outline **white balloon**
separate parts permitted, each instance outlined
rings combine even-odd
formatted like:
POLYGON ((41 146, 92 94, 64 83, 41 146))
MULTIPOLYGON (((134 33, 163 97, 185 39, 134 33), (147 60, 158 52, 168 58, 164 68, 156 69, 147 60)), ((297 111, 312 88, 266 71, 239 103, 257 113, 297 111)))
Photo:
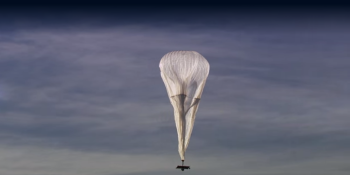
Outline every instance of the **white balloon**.
POLYGON ((200 53, 193 51, 174 51, 168 53, 162 57, 159 65, 161 72, 161 76, 165 85, 171 103, 174 109, 174 115, 178 136, 178 149, 181 159, 185 161, 185 152, 188 146, 194 123, 201 96, 208 76, 210 67, 208 62, 200 53))

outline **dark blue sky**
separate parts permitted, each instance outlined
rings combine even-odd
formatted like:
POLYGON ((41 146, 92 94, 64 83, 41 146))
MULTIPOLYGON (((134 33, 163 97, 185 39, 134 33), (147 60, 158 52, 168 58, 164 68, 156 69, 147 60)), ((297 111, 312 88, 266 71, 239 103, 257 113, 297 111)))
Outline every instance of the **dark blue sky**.
POLYGON ((342 175, 349 174, 350 121, 349 116, 350 76, 350 33, 349 14, 340 8, 297 8, 256 6, 252 7, 178 7, 79 7, 13 7, 2 8, 0 20, 0 174, 21 175, 142 175, 173 174, 182 173, 174 168, 181 163, 177 150, 177 138, 172 107, 167 96, 158 65, 162 56, 171 51, 180 50, 193 50, 202 54, 212 66, 202 97, 189 147, 186 153, 186 161, 192 168, 186 174, 261 175, 342 175))

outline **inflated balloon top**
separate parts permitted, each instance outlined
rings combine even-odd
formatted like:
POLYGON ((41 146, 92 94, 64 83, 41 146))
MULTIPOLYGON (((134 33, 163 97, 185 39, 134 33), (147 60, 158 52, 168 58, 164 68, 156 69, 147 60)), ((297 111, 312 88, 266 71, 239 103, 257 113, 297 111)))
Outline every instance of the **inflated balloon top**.
POLYGON ((193 51, 175 51, 165 54, 161 60, 159 65, 161 72, 161 76, 164 82, 171 103, 174 109, 174 114, 178 137, 178 149, 180 156, 183 161, 185 160, 185 152, 188 146, 194 123, 195 118, 199 103, 209 72, 210 67, 208 62, 200 53, 193 51))

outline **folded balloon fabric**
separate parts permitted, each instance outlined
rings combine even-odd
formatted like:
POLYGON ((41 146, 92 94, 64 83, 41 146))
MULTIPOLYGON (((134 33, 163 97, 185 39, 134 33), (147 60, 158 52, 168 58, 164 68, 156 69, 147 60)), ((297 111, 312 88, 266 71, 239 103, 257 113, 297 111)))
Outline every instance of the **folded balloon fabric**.
POLYGON ((208 62, 200 53, 193 51, 174 51, 168 53, 162 57, 159 65, 162 79, 164 83, 171 103, 174 109, 174 115, 178 136, 178 149, 181 160, 185 161, 185 152, 188 146, 200 100, 209 72, 210 67, 208 62))

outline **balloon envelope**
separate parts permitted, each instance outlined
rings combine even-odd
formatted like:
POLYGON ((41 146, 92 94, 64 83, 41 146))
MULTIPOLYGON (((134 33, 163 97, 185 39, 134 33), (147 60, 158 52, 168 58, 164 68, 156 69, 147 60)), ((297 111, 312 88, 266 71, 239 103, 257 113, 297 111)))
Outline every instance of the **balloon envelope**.
POLYGON ((178 149, 181 159, 185 160, 185 152, 188 146, 194 123, 196 114, 200 100, 210 68, 208 61, 200 54, 194 51, 174 51, 168 53, 162 57, 159 65, 161 72, 161 76, 165 85, 170 101, 174 109, 174 115, 178 136, 178 149))

